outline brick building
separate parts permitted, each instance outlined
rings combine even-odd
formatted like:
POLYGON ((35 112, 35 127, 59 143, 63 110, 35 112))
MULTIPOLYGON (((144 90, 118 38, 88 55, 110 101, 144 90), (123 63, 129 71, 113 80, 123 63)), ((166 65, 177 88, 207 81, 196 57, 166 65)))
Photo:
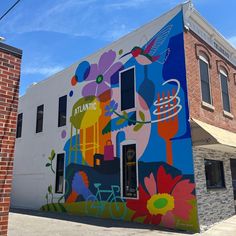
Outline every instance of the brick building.
POLYGON ((71 213, 160 225, 164 227, 192 231, 202 230, 219 221, 235 214, 236 168, 236 95, 234 91, 236 84, 236 49, 194 9, 190 1, 176 7, 150 23, 131 33, 96 53, 43 81, 30 87, 19 101, 18 121, 12 200, 12 207, 37 209, 71 213), (146 42, 141 43, 144 38, 146 42))
POLYGON ((16 48, 0 43, 0 235, 7 235, 8 218, 8 214, 10 205, 10 195, 12 186, 13 166, 14 156, 14 152, 16 129, 17 118, 18 100, 19 89, 20 73, 21 59, 22 55, 22 51, 16 48))
POLYGON ((204 229, 210 225, 235 214, 236 201, 236 95, 235 91, 236 85, 236 50, 217 30, 210 26, 190 4, 188 7, 193 12, 189 15, 185 16, 185 35, 184 33, 186 67, 188 90, 188 97, 191 125, 193 148, 194 167, 196 187, 196 191, 198 202, 199 225, 204 229), (210 183, 209 177, 214 178, 213 182, 219 178, 218 185, 210 183), (213 171, 218 174, 212 176, 207 176, 209 171, 213 171), (207 167, 212 166, 212 170, 207 167))

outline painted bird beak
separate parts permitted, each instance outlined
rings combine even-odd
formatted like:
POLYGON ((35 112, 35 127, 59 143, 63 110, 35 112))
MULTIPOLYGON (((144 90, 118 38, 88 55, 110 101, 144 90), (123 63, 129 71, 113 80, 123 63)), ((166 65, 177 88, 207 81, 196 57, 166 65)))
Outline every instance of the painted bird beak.
POLYGON ((130 54, 132 52, 129 52, 125 54, 118 59, 120 59, 130 54))

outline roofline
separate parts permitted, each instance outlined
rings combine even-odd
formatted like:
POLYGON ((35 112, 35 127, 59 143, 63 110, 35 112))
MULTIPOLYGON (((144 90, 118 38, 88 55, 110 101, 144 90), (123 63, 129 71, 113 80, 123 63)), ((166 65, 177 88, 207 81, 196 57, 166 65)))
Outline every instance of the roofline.
POLYGON ((10 53, 19 58, 23 57, 22 56, 22 50, 6 44, 0 42, 0 51, 1 51, 5 52, 10 53))
POLYGON ((211 46, 225 58, 235 66, 236 66, 236 49, 222 34, 209 23, 208 23, 206 19, 200 15, 200 14, 194 7, 191 1, 188 1, 182 5, 184 14, 184 25, 186 29, 190 29, 211 46))

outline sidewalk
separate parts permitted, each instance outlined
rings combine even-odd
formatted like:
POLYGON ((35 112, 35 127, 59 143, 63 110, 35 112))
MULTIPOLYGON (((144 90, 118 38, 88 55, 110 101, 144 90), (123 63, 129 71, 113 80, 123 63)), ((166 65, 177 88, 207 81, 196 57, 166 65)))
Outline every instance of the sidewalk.
POLYGON ((105 220, 87 217, 79 217, 70 215, 49 213, 34 211, 16 210, 10 213, 9 226, 9 236, 68 236, 105 236, 103 235, 112 236, 169 236, 186 236, 190 235, 197 236, 195 235, 214 236, 220 235, 227 236, 236 236, 236 216, 233 217, 221 223, 214 226, 213 228, 202 234, 196 234, 178 233, 167 231, 161 231, 152 226, 119 221, 105 220))

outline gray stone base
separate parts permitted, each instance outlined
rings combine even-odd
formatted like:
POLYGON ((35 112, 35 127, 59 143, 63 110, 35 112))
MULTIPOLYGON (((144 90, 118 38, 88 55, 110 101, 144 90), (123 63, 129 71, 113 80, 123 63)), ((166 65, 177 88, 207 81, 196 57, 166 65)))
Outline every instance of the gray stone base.
POLYGON ((233 154, 204 148, 197 147, 193 147, 194 168, 196 187, 196 192, 198 208, 198 213, 200 228, 201 232, 207 229, 214 224, 225 219, 226 219, 235 214, 235 210, 233 193, 232 180, 230 165, 230 158, 236 158, 233 154), (205 170, 204 159, 210 159, 223 161, 224 170, 225 182, 226 187, 222 189, 213 189, 209 190, 206 186, 206 181, 205 170))

